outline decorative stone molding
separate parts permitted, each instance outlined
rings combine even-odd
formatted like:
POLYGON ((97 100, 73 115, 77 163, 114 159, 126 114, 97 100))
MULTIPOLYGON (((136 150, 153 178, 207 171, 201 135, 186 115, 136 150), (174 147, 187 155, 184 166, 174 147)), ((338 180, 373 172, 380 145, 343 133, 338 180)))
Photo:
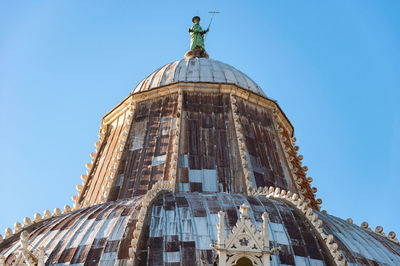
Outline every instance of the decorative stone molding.
POLYGON ((396 237, 396 233, 392 231, 388 233, 387 239, 388 239, 393 242, 397 244, 399 244, 399 241, 396 237))
POLYGON ((124 151, 128 138, 132 124, 133 118, 135 114, 136 106, 135 102, 131 102, 131 106, 127 112, 123 127, 117 144, 114 150, 115 156, 112 157, 108 173, 110 174, 106 178, 106 183, 102 186, 98 202, 102 203, 106 202, 109 198, 111 190, 115 183, 118 172, 118 168, 121 161, 123 151, 124 151))
POLYGON ((315 194, 317 191, 316 187, 311 188, 309 183, 313 182, 311 177, 306 178, 306 173, 308 170, 308 166, 302 166, 302 162, 303 156, 297 154, 299 147, 294 145, 296 140, 296 138, 289 135, 280 118, 278 110, 274 108, 273 113, 273 119, 276 131, 283 150, 288 163, 289 169, 292 175, 295 184, 300 195, 305 198, 310 205, 313 209, 320 210, 320 204, 322 204, 322 199, 315 199, 315 194))
POLYGON ((43 216, 39 213, 35 213, 32 221, 29 217, 25 217, 22 224, 19 222, 15 222, 13 231, 11 228, 6 228, 5 231, 5 237, 3 237, 0 233, 0 244, 4 241, 9 239, 19 233, 25 233, 27 232, 23 231, 32 225, 49 219, 60 215, 68 213, 72 211, 72 209, 69 205, 65 205, 64 208, 64 212, 60 212, 62 211, 58 208, 56 208, 55 207, 53 215, 49 210, 45 210, 43 216))
POLYGON ((290 191, 282 190, 278 188, 270 187, 259 188, 257 191, 253 190, 250 195, 261 196, 266 196, 267 198, 271 198, 281 200, 289 204, 302 213, 308 222, 324 242, 332 257, 337 265, 343 266, 347 264, 346 260, 344 259, 342 255, 338 250, 338 244, 334 242, 334 238, 333 235, 327 235, 323 232, 322 227, 322 220, 318 219, 318 214, 314 213, 312 208, 306 203, 305 198, 297 194, 290 191))
POLYGON ((151 189, 146 193, 142 199, 139 213, 134 232, 133 233, 133 237, 131 241, 131 246, 129 249, 129 255, 130 259, 127 263, 127 265, 131 266, 135 264, 135 257, 137 248, 141 235, 142 229, 145 219, 148 210, 151 206, 152 201, 160 194, 166 192, 174 192, 175 188, 175 182, 171 180, 172 181, 159 181, 153 185, 151 189))
POLYGON ((175 129, 173 139, 173 146, 172 151, 171 166, 169 172, 169 178, 168 178, 173 184, 174 189, 173 190, 175 193, 176 185, 176 179, 178 167, 179 150, 180 134, 181 130, 182 112, 183 98, 183 94, 181 90, 178 93, 177 105, 177 109, 175 125, 175 129))
POLYGON ((239 218, 227 238, 225 232, 225 213, 221 211, 218 213, 219 219, 219 223, 217 224, 218 236, 217 244, 211 244, 211 247, 217 251, 218 255, 218 266, 224 266, 236 264, 238 260, 244 257, 248 259, 255 265, 270 266, 270 254, 277 252, 280 248, 273 248, 269 247, 269 239, 268 214, 264 212, 262 216, 263 222, 260 228, 260 232, 258 232, 256 227, 249 218, 248 213, 250 207, 244 204, 240 208, 240 220, 239 218))
POLYGON ((87 170, 86 174, 82 174, 81 176, 82 184, 78 184, 76 187, 78 192, 77 195, 73 195, 72 197, 73 203, 74 201, 73 208, 74 210, 79 209, 81 208, 81 204, 79 203, 82 197, 82 193, 86 187, 86 184, 90 175, 92 171, 93 165, 97 158, 98 151, 101 146, 102 145, 105 138, 106 131, 107 131, 106 127, 102 123, 99 134, 99 140, 94 144, 96 148, 95 152, 91 152, 90 156, 93 160, 91 162, 86 164, 85 166, 87 170))
POLYGON ((243 130, 240 122, 240 118, 238 114, 238 108, 236 104, 237 102, 235 97, 232 93, 230 97, 231 102, 232 114, 233 118, 233 122, 235 130, 238 143, 240 159, 241 159, 241 163, 245 180, 247 194, 249 194, 253 189, 253 185, 250 179, 251 179, 251 174, 249 170, 248 165, 246 151, 246 145, 244 141, 244 139, 243 130))
POLYGON ((362 228, 368 231, 373 232, 389 240, 394 243, 399 244, 400 244, 399 240, 396 237, 396 233, 392 231, 388 233, 387 237, 383 231, 383 227, 381 226, 377 226, 375 230, 376 231, 372 231, 372 230, 369 226, 368 222, 365 221, 361 223, 361 228, 362 228))

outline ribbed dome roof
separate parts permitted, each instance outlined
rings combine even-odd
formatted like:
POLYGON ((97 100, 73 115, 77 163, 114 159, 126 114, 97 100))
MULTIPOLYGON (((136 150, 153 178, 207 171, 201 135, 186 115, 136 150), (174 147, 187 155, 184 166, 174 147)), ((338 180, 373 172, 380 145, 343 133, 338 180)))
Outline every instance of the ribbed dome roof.
MULTIPOLYGON (((328 256, 322 247, 323 243, 318 238, 305 217, 291 206, 283 201, 262 196, 245 196, 241 194, 215 193, 162 193, 154 201, 148 211, 149 215, 145 220, 137 258, 137 265, 213 265, 216 259, 216 253, 209 245, 218 238, 216 226, 218 222, 218 211, 226 211, 226 225, 228 230, 232 229, 240 215, 239 208, 242 203, 250 207, 249 218, 255 225, 260 226, 263 212, 269 212, 270 244, 282 248, 278 255, 271 256, 271 265, 330 265, 328 256)), ((29 233, 29 251, 38 257, 38 247, 46 247, 45 265, 127 265, 129 258, 129 248, 138 219, 143 197, 138 197, 99 204, 36 222, 24 230, 29 233)), ((333 236, 339 251, 350 265, 400 265, 400 247, 382 236, 330 215, 314 211, 322 221, 323 234, 333 236)), ((6 265, 11 265, 20 246, 19 233, 0 243, 0 256, 5 255, 6 265)))
POLYGON ((136 87, 133 92, 134 93, 150 90, 158 87, 180 82, 198 82, 225 83, 234 84, 244 89, 249 90, 265 97, 266 96, 260 87, 246 75, 232 66, 216 60, 203 58, 191 58, 189 59, 181 59, 165 65, 155 71, 139 83, 136 87))

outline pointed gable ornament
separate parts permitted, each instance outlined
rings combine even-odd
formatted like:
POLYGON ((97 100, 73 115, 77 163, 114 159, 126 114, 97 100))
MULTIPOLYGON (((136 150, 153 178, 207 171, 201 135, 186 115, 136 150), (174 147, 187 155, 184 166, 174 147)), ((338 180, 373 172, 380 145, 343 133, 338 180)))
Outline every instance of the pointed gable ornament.
POLYGON ((250 219, 248 214, 249 206, 242 204, 240 208, 240 217, 227 238, 225 232, 225 213, 221 211, 218 213, 219 219, 219 223, 217 224, 218 236, 217 244, 213 244, 210 246, 218 252, 218 266, 222 266, 235 265, 239 260, 243 259, 250 260, 254 266, 255 265, 270 266, 270 255, 278 251, 278 248, 269 248, 269 241, 268 214, 264 212, 262 216, 263 222, 260 226, 260 233, 250 219))
MULTIPOLYGON (((26 231, 22 231, 20 235, 20 248, 17 250, 15 259, 14 260, 11 265, 14 266, 43 266, 45 265, 44 260, 44 249, 40 247, 37 249, 39 249, 39 253, 38 257, 36 257, 29 251, 28 246, 28 239, 29 235, 26 231)), ((0 266, 4 265, 5 261, 4 260, 0 260, 0 266)))

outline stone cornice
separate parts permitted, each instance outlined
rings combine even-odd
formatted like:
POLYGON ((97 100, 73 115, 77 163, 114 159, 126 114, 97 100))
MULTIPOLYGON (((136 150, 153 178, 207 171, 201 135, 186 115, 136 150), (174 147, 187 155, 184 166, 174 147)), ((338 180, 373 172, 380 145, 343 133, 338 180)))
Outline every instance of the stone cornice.
POLYGON ((5 234, 4 238, 0 233, 0 250, 3 245, 4 244, 9 242, 15 240, 17 236, 36 225, 40 224, 44 222, 60 216, 71 212, 73 210, 69 205, 65 205, 62 212, 58 207, 54 209, 53 213, 52 214, 49 210, 45 210, 43 213, 43 217, 40 213, 35 213, 32 219, 28 217, 25 217, 22 224, 19 222, 15 222, 13 231, 10 227, 5 229, 5 234))

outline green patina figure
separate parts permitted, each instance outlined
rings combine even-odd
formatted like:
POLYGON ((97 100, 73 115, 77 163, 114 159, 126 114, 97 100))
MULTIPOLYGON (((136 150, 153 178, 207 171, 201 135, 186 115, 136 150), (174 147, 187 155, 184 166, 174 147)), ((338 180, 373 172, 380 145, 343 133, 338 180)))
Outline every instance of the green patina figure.
POLYGON ((194 24, 192 27, 193 28, 189 28, 189 32, 191 36, 190 50, 199 49, 205 50, 204 39, 204 35, 210 30, 208 29, 204 31, 203 31, 200 25, 199 26, 200 18, 201 17, 195 16, 192 20, 194 24))

